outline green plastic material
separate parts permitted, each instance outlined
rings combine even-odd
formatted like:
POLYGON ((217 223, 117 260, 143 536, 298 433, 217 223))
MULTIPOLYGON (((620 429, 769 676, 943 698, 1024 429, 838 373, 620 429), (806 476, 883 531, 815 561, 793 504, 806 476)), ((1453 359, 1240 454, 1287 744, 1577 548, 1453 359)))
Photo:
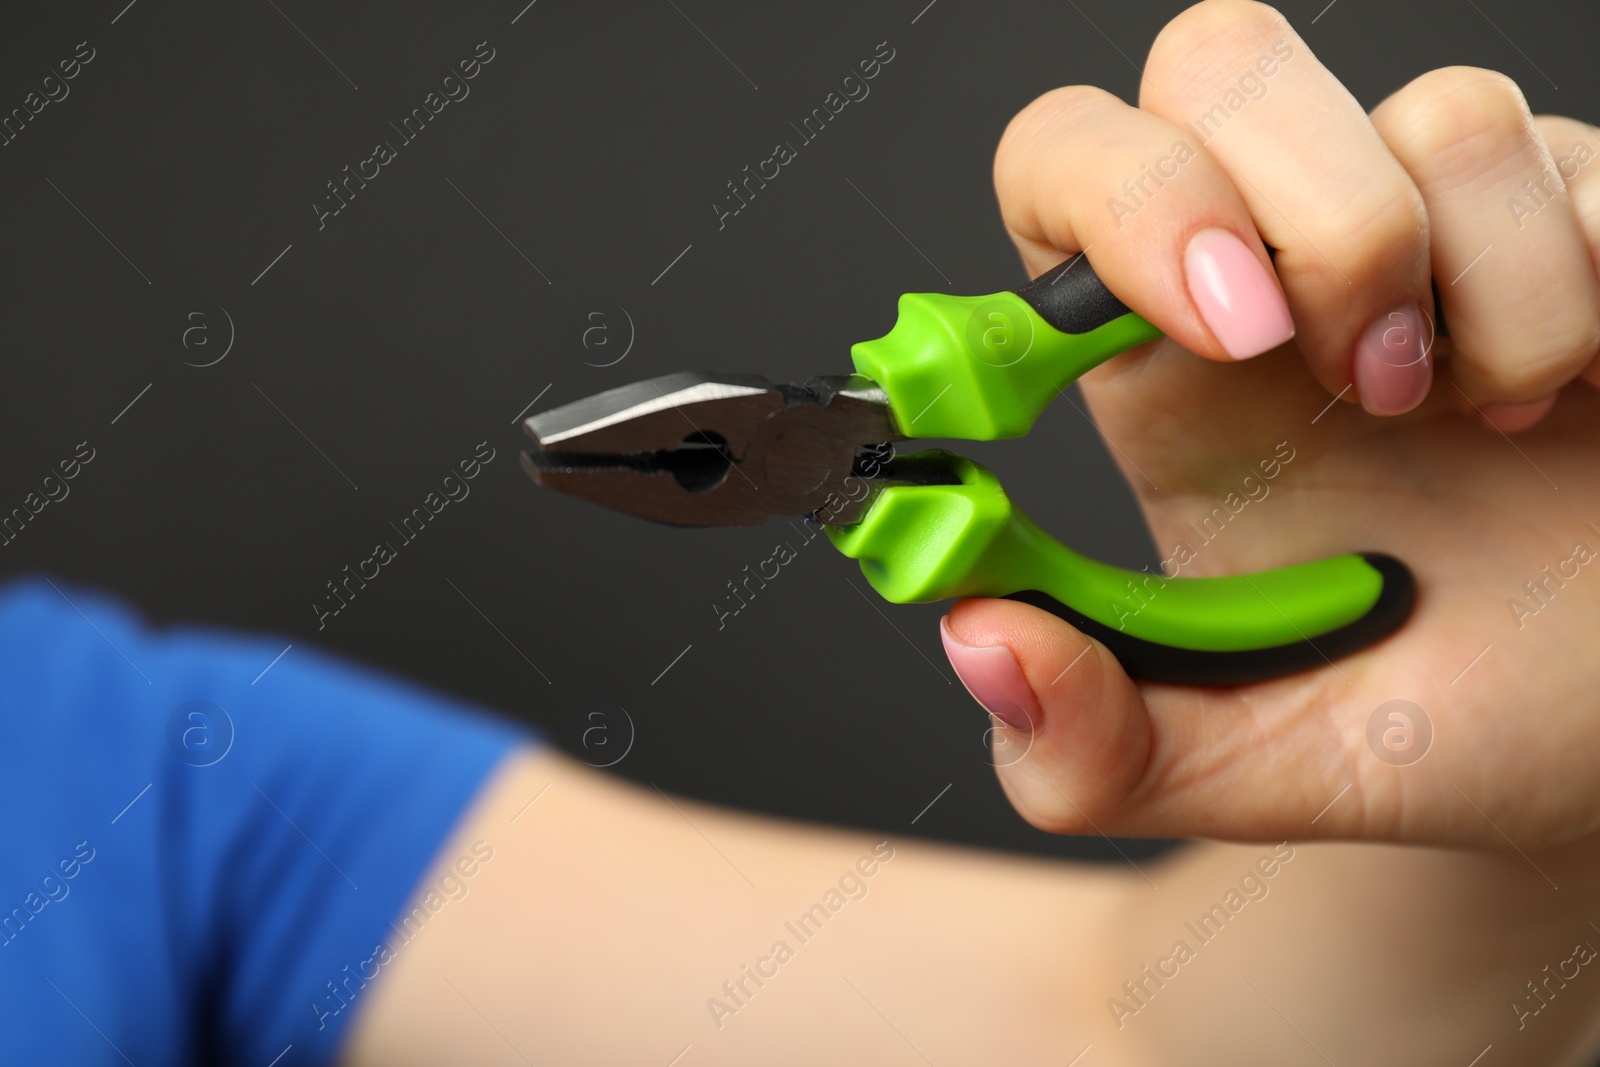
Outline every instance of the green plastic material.
POLYGON ((1359 555, 1352 554, 1248 575, 1197 578, 1167 577, 1157 572, 1122 570, 1079 555, 1049 536, 1012 504, 994 475, 980 465, 949 452, 930 450, 907 458, 936 463, 959 478, 961 484, 894 486, 883 489, 861 523, 848 527, 826 526, 828 536, 843 554, 859 560, 867 580, 891 603, 925 602, 960 596, 1002 596, 1025 590, 1041 590, 1080 614, 1135 637, 1166 646, 1203 651, 1235 651, 1273 647, 1305 641, 1360 619, 1374 607, 1383 588, 1383 576, 1359 555))
POLYGON ((1008 292, 988 296, 962 297, 934 294, 907 294, 900 297, 897 321, 887 336, 853 345, 852 358, 856 371, 873 379, 886 391, 897 426, 908 437, 983 440, 1024 436, 1045 408, 1067 384, 1114 355, 1162 335, 1153 325, 1132 311, 1084 334, 1068 334, 1051 327, 1021 296, 1008 292))

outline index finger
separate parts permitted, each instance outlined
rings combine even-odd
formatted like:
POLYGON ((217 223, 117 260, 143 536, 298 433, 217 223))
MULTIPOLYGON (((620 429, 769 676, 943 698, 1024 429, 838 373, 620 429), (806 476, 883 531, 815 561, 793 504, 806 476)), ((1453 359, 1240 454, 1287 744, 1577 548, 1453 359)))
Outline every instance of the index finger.
POLYGON ((1037 275, 1073 252, 1083 251, 1107 288, 1182 346, 1214 360, 1249 359, 1292 338, 1294 324, 1248 210, 1232 183, 1206 151, 1193 148, 1179 128, 1094 87, 1074 86, 1046 93, 1021 112, 1008 127, 996 155, 994 173, 1003 219, 1030 269, 1037 275))

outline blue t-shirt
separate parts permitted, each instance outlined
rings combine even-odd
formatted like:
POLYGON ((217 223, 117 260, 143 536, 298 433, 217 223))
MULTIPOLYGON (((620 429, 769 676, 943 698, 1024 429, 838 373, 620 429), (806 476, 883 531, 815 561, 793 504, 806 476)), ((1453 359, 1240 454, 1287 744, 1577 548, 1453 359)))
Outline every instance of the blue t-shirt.
POLYGON ((118 602, 55 579, 31 577, 0 589, 0 1063, 172 1065, 218 1063, 281 1067, 330 1063, 381 966, 402 954, 406 931, 394 925, 447 836, 500 758, 532 733, 445 698, 328 657, 299 642, 240 637, 198 628, 150 629, 118 602))

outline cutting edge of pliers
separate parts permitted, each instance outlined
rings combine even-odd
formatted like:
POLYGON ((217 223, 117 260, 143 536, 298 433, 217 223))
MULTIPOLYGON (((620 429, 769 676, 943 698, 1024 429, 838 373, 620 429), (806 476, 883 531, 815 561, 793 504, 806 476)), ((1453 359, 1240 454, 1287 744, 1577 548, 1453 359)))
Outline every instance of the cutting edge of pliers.
POLYGON ((647 519, 678 526, 760 525, 775 516, 804 516, 820 523, 847 525, 860 520, 881 488, 902 484, 926 484, 946 477, 932 468, 895 459, 893 443, 905 438, 896 427, 886 393, 870 379, 860 375, 817 377, 801 383, 774 383, 760 376, 737 373, 677 372, 611 389, 525 419, 522 426, 535 445, 522 454, 523 467, 536 483, 647 519))

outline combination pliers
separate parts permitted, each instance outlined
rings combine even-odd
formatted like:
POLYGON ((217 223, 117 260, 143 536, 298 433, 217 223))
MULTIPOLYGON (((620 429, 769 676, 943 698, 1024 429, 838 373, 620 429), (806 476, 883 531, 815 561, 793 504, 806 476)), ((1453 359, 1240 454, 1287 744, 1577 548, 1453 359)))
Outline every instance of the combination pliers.
POLYGON ((851 348, 855 373, 780 385, 754 375, 678 372, 616 388, 528 417, 523 426, 536 445, 522 454, 523 467, 538 484, 658 522, 684 526, 759 525, 774 516, 802 516, 821 525, 839 551, 858 560, 868 582, 889 601, 902 603, 968 596, 1006 596, 1044 608, 1105 645, 1135 678, 1179 684, 1243 684, 1317 668, 1390 635, 1406 621, 1416 597, 1415 580, 1403 562, 1382 553, 1353 553, 1252 574, 1190 578, 1118 568, 1081 556, 1051 537, 1014 506, 990 470, 943 449, 897 455, 893 443, 918 437, 981 440, 1022 436, 1066 385, 1113 356, 1162 334, 1119 301, 1079 255, 1015 291, 975 297, 906 293, 890 333, 851 348))

